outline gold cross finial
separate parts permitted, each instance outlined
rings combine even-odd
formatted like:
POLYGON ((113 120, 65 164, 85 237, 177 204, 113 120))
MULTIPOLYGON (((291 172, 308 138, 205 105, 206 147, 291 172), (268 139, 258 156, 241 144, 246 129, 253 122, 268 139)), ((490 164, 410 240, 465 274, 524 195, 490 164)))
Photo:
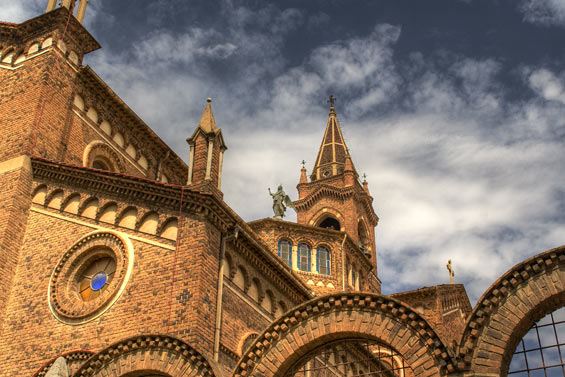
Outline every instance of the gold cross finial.
POLYGON ((451 259, 449 259, 447 264, 446 265, 447 270, 448 268, 450 279, 450 284, 454 284, 454 278, 453 280, 454 274, 454 272, 452 264, 451 259))
POLYGON ((334 107, 334 102, 335 104, 336 98, 332 95, 330 95, 328 101, 326 102, 331 104, 329 105, 332 107, 334 107))
POLYGON ((303 170, 305 167, 305 165, 306 161, 304 160, 303 159, 301 163, 302 165, 303 170))

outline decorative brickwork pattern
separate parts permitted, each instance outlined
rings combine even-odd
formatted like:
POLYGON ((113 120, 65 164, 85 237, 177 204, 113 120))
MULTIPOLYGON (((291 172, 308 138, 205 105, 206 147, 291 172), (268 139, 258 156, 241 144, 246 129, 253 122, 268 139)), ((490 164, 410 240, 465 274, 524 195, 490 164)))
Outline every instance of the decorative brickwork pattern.
POLYGON ((415 376, 442 376, 455 370, 455 362, 454 358, 428 323, 417 313, 397 300, 385 296, 366 294, 350 294, 326 296, 309 301, 293 309, 274 322, 265 330, 242 358, 234 372, 234 377, 281 377, 301 357, 326 342, 342 339, 361 338, 376 340, 389 346, 400 354, 414 371, 415 376))
POLYGON ((93 377, 97 376, 112 377, 119 377, 134 372, 152 372, 165 373, 168 377, 215 377, 216 374, 208 361, 192 347, 181 340, 169 336, 151 335, 145 335, 128 338, 112 345, 93 356, 73 375, 77 377, 93 377))
POLYGON ((72 376, 75 371, 78 370, 81 365, 85 363, 86 360, 96 353, 92 351, 78 350, 80 351, 73 351, 62 354, 55 357, 42 366, 39 370, 32 375, 32 377, 44 377, 45 375, 56 360, 60 357, 64 357, 67 363, 69 370, 69 375, 72 376))
POLYGON ((463 334, 459 354, 461 359, 460 367, 471 370, 477 376, 505 376, 514 351, 518 343, 534 323, 550 312, 565 306, 565 247, 562 246, 537 255, 515 266, 503 275, 486 291, 473 310, 463 334))

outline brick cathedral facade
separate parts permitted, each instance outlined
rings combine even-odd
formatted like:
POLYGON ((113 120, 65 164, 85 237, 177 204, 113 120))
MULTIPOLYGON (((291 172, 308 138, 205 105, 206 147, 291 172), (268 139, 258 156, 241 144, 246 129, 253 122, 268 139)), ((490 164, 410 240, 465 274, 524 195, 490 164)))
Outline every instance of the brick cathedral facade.
MULTIPOLYGON (((79 1, 76 17, 71 12, 74 1, 63 1, 60 8, 51 0, 45 14, 19 24, 0 23, 0 139, 0 376, 280 376, 316 347, 344 338, 377 340, 384 353, 396 352, 410 367, 403 371, 386 370, 395 363, 366 359, 383 370, 377 375, 495 375, 508 366, 508 352, 535 320, 564 303, 565 257, 563 248, 550 250, 520 264, 492 285, 473 310, 462 285, 451 283, 383 297, 378 272, 374 229, 379 222, 367 182, 361 181, 342 134, 333 104, 325 127, 320 119, 321 144, 310 176, 303 167, 298 178, 297 223, 271 217, 245 223, 222 198, 222 163, 229 143, 216 123, 209 100, 190 138, 188 165, 157 136, 90 67, 81 64, 85 55, 101 47, 82 25, 87 0, 79 1), (508 305, 520 309, 518 317, 498 325, 495 316, 508 316, 508 305)), ((331 369, 336 376, 358 375, 359 369, 331 369)))

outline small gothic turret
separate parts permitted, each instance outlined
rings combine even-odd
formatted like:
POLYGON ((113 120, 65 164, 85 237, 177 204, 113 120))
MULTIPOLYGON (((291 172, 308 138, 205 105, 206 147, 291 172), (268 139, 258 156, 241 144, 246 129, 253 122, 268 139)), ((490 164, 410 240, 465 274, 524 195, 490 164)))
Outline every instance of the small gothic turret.
POLYGON ((210 98, 208 98, 207 103, 198 126, 191 137, 187 139, 190 149, 188 177, 187 185, 199 190, 216 192, 221 194, 221 177, 223 157, 223 153, 227 148, 224 142, 221 129, 216 127, 216 123, 212 111, 210 98))

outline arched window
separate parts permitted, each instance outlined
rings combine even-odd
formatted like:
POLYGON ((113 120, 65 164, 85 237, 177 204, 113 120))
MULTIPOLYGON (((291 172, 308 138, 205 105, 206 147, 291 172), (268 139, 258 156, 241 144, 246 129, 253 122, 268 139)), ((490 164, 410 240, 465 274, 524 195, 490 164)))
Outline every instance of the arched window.
POLYGON ((94 160, 92 164, 92 167, 99 170, 104 170, 109 171, 107 170, 112 170, 108 165, 106 162, 99 158, 98 158, 94 160))
POLYGON ((357 289, 357 274, 356 267, 352 267, 351 278, 351 286, 353 289, 357 289))
POLYGON ((332 217, 326 217, 319 225, 319 227, 324 228, 326 228, 336 230, 340 230, 341 228, 341 226, 338 220, 332 217))
POLYGON ((283 239, 279 241, 278 250, 278 254, 291 268, 292 266, 292 244, 287 240, 283 239))
POLYGON ((298 245, 297 256, 297 265, 299 270, 309 272, 311 271, 311 257, 310 248, 307 244, 303 243, 302 243, 298 245))
POLYGON ((329 250, 325 247, 320 245, 317 249, 317 269, 318 273, 325 275, 330 275, 330 254, 329 250))

